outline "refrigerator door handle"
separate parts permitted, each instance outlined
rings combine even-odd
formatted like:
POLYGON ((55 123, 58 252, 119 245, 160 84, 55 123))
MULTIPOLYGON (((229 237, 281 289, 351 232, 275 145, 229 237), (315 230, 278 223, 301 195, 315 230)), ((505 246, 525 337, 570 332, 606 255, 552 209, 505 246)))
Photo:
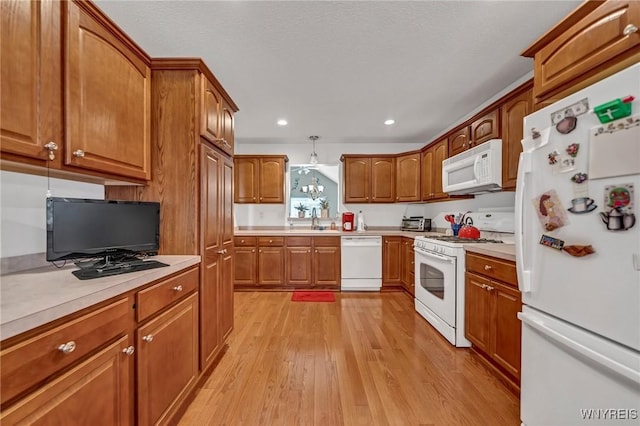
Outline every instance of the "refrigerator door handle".
POLYGON ((515 236, 516 258, 516 269, 517 273, 519 290, 523 293, 531 293, 531 271, 525 261, 524 254, 523 238, 524 230, 523 228, 525 223, 524 216, 524 200, 526 185, 526 178, 531 172, 531 159, 530 154, 523 151, 520 155, 517 177, 517 184, 515 198, 515 236))
POLYGON ((591 349, 547 326, 540 320, 530 314, 523 312, 518 312, 517 316, 523 323, 537 330, 555 341, 561 345, 570 349, 580 354, 594 362, 611 371, 633 381, 633 382, 640 385, 640 372, 634 370, 591 349))

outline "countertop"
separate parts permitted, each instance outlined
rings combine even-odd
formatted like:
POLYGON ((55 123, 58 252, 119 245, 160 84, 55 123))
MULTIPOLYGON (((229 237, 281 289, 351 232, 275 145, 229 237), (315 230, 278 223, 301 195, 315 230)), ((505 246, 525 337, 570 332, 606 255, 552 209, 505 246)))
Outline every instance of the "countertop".
POLYGON ((200 256, 190 255, 179 256, 156 256, 152 258, 170 266, 89 280, 80 280, 70 273, 78 267, 71 264, 59 269, 53 266, 48 266, 5 275, 0 278, 0 338, 3 340, 109 299, 170 275, 200 262, 200 256))
POLYGON ((466 244, 462 247, 468 252, 471 252, 515 262, 515 244, 495 243, 484 243, 482 244, 466 244))
POLYGON ((417 236, 440 235, 444 235, 444 232, 423 232, 403 231, 396 227, 391 227, 371 228, 363 232, 353 231, 350 232, 337 229, 314 230, 306 228, 272 227, 274 228, 252 228, 234 229, 234 236, 326 236, 401 236, 413 238, 417 236))

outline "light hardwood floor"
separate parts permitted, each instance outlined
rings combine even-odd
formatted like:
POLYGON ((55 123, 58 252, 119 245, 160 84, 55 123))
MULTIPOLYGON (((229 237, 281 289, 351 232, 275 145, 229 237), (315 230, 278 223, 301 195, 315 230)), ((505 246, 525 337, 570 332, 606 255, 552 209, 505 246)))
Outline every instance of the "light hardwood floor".
POLYGON ((467 349, 455 349, 413 310, 413 300, 401 292, 360 294, 336 293, 336 302, 291 302, 290 292, 240 292, 235 294, 235 328, 230 338, 228 350, 182 418, 180 425, 502 425, 519 425, 519 400, 477 362, 467 349))

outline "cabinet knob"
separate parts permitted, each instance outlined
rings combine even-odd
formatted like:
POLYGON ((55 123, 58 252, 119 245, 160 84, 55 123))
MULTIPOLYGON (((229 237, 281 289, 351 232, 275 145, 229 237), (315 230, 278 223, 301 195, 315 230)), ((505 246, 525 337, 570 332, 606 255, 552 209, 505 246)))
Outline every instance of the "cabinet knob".
POLYGON ((241 243, 244 243, 246 241, 243 239, 242 238, 241 243))
POLYGON ((260 197, 261 202, 263 199, 263 197, 260 197))
POLYGON ((44 145, 44 147, 48 152, 48 159, 51 161, 55 159, 55 156, 54 151, 58 150, 58 145, 54 142, 53 141, 49 141, 48 143, 44 145))
MULTIPOLYGON (((311 249, 310 250, 309 248, 308 253, 311 253, 311 249)), ((317 250, 316 251, 317 253, 317 250)))
POLYGON ((625 35, 629 35, 638 31, 639 28, 635 25, 631 24, 629 24, 624 28, 623 33, 625 35))
POLYGON ((254 253, 255 253, 255 249, 252 249, 251 252, 254 253))
POLYGON ((269 242, 270 243, 272 243, 274 241, 270 239, 269 242))
POLYGON ((318 253, 318 250, 316 248, 315 253, 318 253))
POLYGON ((260 248, 259 253, 262 253, 262 250, 260 248))
POLYGON ((484 268, 485 271, 489 271, 493 269, 492 266, 488 265, 485 265, 484 268))
POLYGON ((486 289, 489 291, 493 291, 494 289, 494 287, 490 286, 486 286, 486 289))
POLYGON ((181 292, 183 291, 183 287, 180 285, 172 287, 172 291, 173 290, 177 292, 181 292))
POLYGON ((253 197, 253 201, 257 200, 256 199, 256 197, 253 197))
POLYGON ((73 151, 73 155, 76 157, 83 157, 85 156, 85 152, 82 150, 78 149, 78 150, 73 151))
POLYGON ((154 337, 152 334, 149 334, 142 337, 142 340, 148 342, 152 342, 154 337))
POLYGON ((76 349, 76 344, 74 341, 70 341, 66 343, 59 345, 58 348, 59 351, 65 354, 68 354, 72 352, 76 349))
POLYGON ((377 198, 375 196, 371 198, 374 200, 377 198))
POLYGON ((122 351, 125 355, 130 356, 134 354, 135 350, 134 346, 130 346, 128 347, 123 349, 122 351))

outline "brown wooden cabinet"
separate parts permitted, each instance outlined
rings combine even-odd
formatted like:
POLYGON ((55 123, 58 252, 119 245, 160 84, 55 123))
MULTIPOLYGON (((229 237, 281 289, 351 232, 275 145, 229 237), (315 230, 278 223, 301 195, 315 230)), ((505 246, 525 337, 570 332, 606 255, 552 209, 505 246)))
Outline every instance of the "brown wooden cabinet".
POLYGON ((313 237, 312 280, 312 284, 314 287, 334 289, 338 289, 341 281, 341 256, 340 237, 324 236, 313 237))
POLYGON ((472 122, 470 128, 471 135, 470 140, 469 147, 474 147, 490 140, 500 138, 500 110, 496 109, 488 113, 472 122))
POLYGON ((443 192, 442 183, 442 161, 447 158, 448 148, 447 139, 443 139, 428 146, 422 153, 422 167, 421 171, 422 189, 422 193, 421 197, 422 201, 430 201, 448 198, 448 194, 443 192))
POLYGON ((470 147, 470 131, 469 126, 465 126, 454 132, 448 136, 448 149, 449 157, 460 153, 466 150, 470 147))
POLYGON ((234 157, 235 182, 234 199, 235 203, 285 203, 284 193, 285 185, 284 179, 285 175, 285 168, 288 158, 282 155, 272 156, 238 155, 234 157))
POLYGON ((383 236, 382 255, 382 285, 384 289, 399 287, 402 281, 402 237, 396 236, 383 236))
POLYGON ((421 159, 420 152, 415 152, 396 157, 396 165, 395 190, 397 202, 405 202, 420 201, 421 193, 421 159))
POLYGON ((137 358, 138 414, 138 424, 151 424, 166 423, 195 384, 198 376, 198 293, 192 295, 137 329, 136 346, 138 350, 137 358))
POLYGON ((343 178, 344 197, 345 203, 389 203, 395 201, 395 158, 392 156, 379 156, 375 157, 359 155, 343 155, 341 159, 344 161, 344 173, 343 178))
POLYGON ((284 241, 284 237, 258 237, 258 269, 257 285, 272 285, 281 286, 285 284, 285 264, 284 241))
POLYGON ((302 237, 286 237, 285 260, 285 266, 286 284, 298 287, 312 286, 312 237, 300 236, 302 237))
POLYGON ((520 374, 520 359, 521 329, 517 314, 522 308, 521 296, 518 290, 514 263, 473 253, 466 254, 465 316, 465 335, 482 359, 515 391, 519 392, 520 374))
POLYGON ((401 257, 402 269, 402 287, 413 297, 415 293, 415 261, 414 242, 413 238, 402 237, 402 253, 401 257))
POLYGON ((133 408, 131 387, 133 383, 133 352, 128 353, 132 347, 129 336, 125 335, 94 354, 55 380, 48 382, 28 397, 24 398, 0 413, 0 422, 4 425, 27 424, 93 424, 126 425, 132 423, 133 408))
POLYGON ((53 176, 70 177, 69 172, 119 180, 142 182, 150 179, 150 110, 151 92, 149 57, 90 2, 79 1, 57 2, 48 1, 38 2, 2 1, 2 99, 1 103, 2 159, 16 163, 18 171, 37 172, 27 167, 20 169, 19 164, 51 167, 53 176))
POLYGON ((527 83, 525 87, 525 91, 518 94, 504 103, 501 108, 502 124, 502 190, 514 190, 516 185, 519 156, 522 151, 522 146, 521 142, 524 136, 523 125, 524 127, 524 117, 533 112, 533 100, 531 84, 527 83))
POLYGON ((258 253, 257 244, 257 238, 252 236, 246 237, 235 237, 234 241, 234 253, 235 257, 234 268, 234 286, 252 286, 257 284, 257 257, 258 253))
POLYGON ((521 55, 534 58, 534 88, 535 102, 539 103, 547 99, 564 97, 624 68, 638 62, 640 58, 640 32, 638 28, 640 20, 640 3, 636 1, 626 1, 584 2, 579 7, 530 46, 521 55))

